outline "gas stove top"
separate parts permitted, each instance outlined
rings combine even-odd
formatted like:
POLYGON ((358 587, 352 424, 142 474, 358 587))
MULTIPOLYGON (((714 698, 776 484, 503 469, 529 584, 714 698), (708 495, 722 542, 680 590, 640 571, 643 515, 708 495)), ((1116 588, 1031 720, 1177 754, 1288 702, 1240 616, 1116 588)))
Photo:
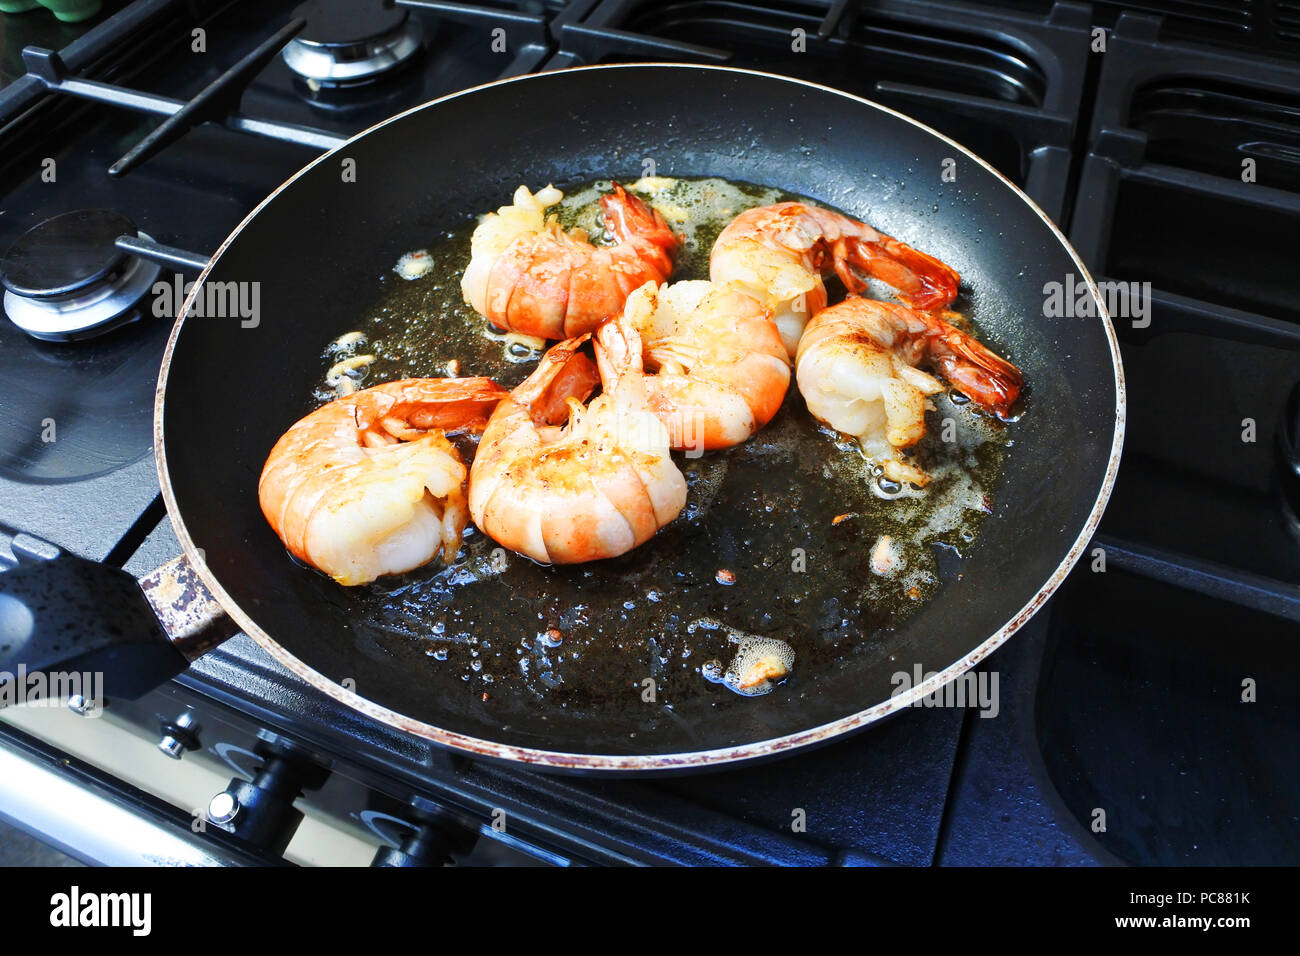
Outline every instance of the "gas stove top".
MULTIPOLYGON (((1300 620, 1299 326, 1288 261, 1300 212, 1300 19, 1266 4, 869 2, 650 3, 616 0, 459 4, 139 0, 112 4, 83 24, 62 24, 41 10, 0 20, 0 174, 6 184, 0 228, 8 321, 1 321, 0 568, 25 559, 35 538, 142 575, 181 553, 161 503, 151 450, 153 385, 170 322, 128 292, 162 267, 190 278, 257 202, 324 149, 416 103, 502 77, 587 64, 663 60, 725 63, 802 77, 875 99, 926 122, 989 159, 1061 224, 1102 282, 1149 284, 1149 298, 1113 309, 1130 392, 1128 437, 1118 485, 1096 541, 1057 597, 980 669, 998 678, 998 715, 957 708, 915 708, 844 741, 774 763, 703 775, 631 781, 544 776, 519 767, 476 763, 375 723, 303 685, 241 634, 141 701, 111 701, 105 715, 122 733, 158 741, 163 771, 176 758, 214 768, 250 812, 225 841, 220 798, 207 807, 213 834, 195 850, 205 862, 278 861, 298 823, 295 806, 373 843, 380 864, 464 861, 488 847, 544 863, 1034 864, 1294 862, 1300 849, 1295 623, 1300 620)), ((122 783, 111 747, 74 762, 78 786, 134 818, 183 832, 189 810, 122 783)), ((0 811, 91 860, 137 859, 110 840, 72 839, 53 815, 28 820, 0 795, 0 811)), ((0 758, 37 762, 53 748, 36 716, 0 725, 0 758)))

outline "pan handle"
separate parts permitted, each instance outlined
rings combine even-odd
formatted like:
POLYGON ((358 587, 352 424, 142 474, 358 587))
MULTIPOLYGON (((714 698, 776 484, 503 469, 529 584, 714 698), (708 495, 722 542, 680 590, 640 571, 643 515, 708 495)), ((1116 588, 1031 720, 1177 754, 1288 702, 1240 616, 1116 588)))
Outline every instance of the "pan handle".
POLYGON ((192 660, 237 632, 237 626, 226 616, 185 556, 177 557, 139 580, 124 570, 78 557, 28 534, 0 535, 0 544, 8 538, 12 559, 0 552, 0 563, 13 566, 0 574, 0 706, 40 686, 42 696, 73 685, 70 675, 93 675, 91 685, 107 697, 134 699, 184 670, 192 660))

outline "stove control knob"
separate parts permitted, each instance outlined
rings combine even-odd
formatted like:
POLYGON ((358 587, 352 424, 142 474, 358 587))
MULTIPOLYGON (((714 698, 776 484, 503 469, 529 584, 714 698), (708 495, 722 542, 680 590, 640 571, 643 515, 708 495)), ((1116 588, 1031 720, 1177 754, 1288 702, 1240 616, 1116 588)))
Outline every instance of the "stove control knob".
POLYGON ((161 752, 174 759, 180 759, 187 749, 195 749, 199 747, 198 735, 199 727, 192 712, 185 711, 172 721, 163 721, 160 725, 160 738, 156 746, 161 752))
POLYGON ((295 807, 295 801, 306 792, 320 789, 328 777, 330 769, 305 753, 286 746, 280 753, 266 753, 261 767, 257 769, 251 781, 236 777, 223 792, 217 794, 209 804, 207 816, 209 822, 227 831, 237 838, 275 856, 282 856, 305 815, 295 807))
POLYGON ((241 807, 239 802, 229 791, 224 791, 214 796, 209 804, 207 812, 208 820, 222 826, 231 823, 239 813, 241 807))
POLYGON ((374 867, 441 867, 451 862, 454 843, 452 836, 440 827, 424 824, 404 839, 398 847, 380 847, 370 865, 374 867))

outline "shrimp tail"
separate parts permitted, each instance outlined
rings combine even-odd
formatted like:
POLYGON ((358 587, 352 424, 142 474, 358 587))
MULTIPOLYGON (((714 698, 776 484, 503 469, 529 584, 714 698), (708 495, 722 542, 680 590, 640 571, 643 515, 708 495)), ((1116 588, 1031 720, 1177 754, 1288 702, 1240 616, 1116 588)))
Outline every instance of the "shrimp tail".
POLYGON ((979 405, 1004 417, 1018 397, 1024 381, 1020 369, 991 350, 974 338, 940 319, 932 318, 929 350, 933 361, 946 378, 979 405))
MULTIPOLYGON (((537 395, 528 405, 530 415, 535 425, 562 425, 572 416, 575 402, 580 407, 593 393, 601 381, 595 362, 576 347, 563 350, 550 365, 548 373, 549 380, 537 395)), ((583 341, 590 336, 583 335, 583 341)))
POLYGON ((652 312, 657 302, 657 289, 651 282, 643 295, 630 298, 631 307, 600 327, 595 334, 595 350, 598 367, 604 391, 619 394, 625 403, 640 408, 646 404, 648 396, 644 359, 644 343, 636 324, 637 310, 648 309, 652 312))
MULTIPOLYGON (((509 392, 486 376, 448 379, 413 379, 402 382, 398 388, 387 390, 367 390, 356 394, 354 416, 359 431, 368 432, 387 420, 397 419, 406 422, 413 429, 421 430, 438 429, 448 433, 468 432, 474 434, 481 433, 497 404, 509 392)), ((408 434, 398 436, 409 440, 408 434)))
POLYGON ((846 236, 833 243, 833 255, 835 271, 850 293, 859 294, 865 290, 867 284, 855 273, 855 268, 886 283, 897 290, 900 299, 913 309, 929 311, 945 308, 956 297, 960 283, 960 275, 944 262, 887 235, 871 230, 875 235, 874 240, 861 236, 846 236))
POLYGON ((586 333, 556 343, 545 353, 532 373, 510 393, 513 402, 530 408, 549 392, 553 383, 575 357, 584 343, 591 338, 590 333, 586 333))
POLYGON ((665 279, 670 272, 679 243, 678 239, 659 212, 639 198, 628 193, 621 184, 614 182, 612 192, 601 197, 600 202, 605 222, 611 233, 621 242, 634 244, 656 262, 665 279))
MULTIPOLYGON (((624 312, 599 328, 596 333, 596 355, 600 374, 608 389, 613 390, 621 380, 627 379, 630 375, 638 377, 643 373, 643 343, 630 315, 624 312)), ((657 288, 651 283, 647 293, 650 303, 656 302, 657 288)), ((641 300, 634 300, 634 307, 641 300)))

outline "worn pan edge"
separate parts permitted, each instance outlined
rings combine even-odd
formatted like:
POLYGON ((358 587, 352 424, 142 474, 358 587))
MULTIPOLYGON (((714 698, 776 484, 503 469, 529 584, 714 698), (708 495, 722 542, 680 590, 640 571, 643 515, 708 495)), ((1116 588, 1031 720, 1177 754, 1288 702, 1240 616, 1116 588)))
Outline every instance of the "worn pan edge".
POLYGON ((307 164, 259 203, 220 245, 182 305, 164 351, 155 395, 154 450, 161 490, 173 527, 192 566, 230 617, 275 660, 310 685, 346 705, 389 726, 478 757, 522 763, 545 769, 586 772, 659 772, 728 766, 759 760, 821 743, 864 727, 913 704, 969 670, 1003 644, 1037 612, 1068 575, 1093 537, 1114 486, 1123 444, 1126 416, 1126 389, 1119 346, 1105 303, 1090 273, 1060 229, 1031 198, 993 166, 961 144, 913 118, 878 103, 816 82, 734 67, 676 63, 631 63, 576 67, 564 72, 657 68, 701 70, 750 75, 820 90, 863 104, 907 122, 956 149, 999 179, 1044 222, 1070 257, 1088 286, 1111 352, 1116 398, 1114 432, 1105 476, 1088 518, 1063 560, 1031 600, 975 650, 909 690, 865 710, 798 733, 737 746, 685 753, 639 755, 577 754, 507 745, 453 732, 405 716, 355 694, 296 658, 256 624, 226 591, 199 555, 180 514, 168 473, 163 429, 166 386, 173 353, 187 314, 214 265, 245 227, 284 190, 317 166, 362 137, 418 111, 494 86, 532 81, 549 74, 534 74, 500 79, 419 104, 368 128, 307 164))

